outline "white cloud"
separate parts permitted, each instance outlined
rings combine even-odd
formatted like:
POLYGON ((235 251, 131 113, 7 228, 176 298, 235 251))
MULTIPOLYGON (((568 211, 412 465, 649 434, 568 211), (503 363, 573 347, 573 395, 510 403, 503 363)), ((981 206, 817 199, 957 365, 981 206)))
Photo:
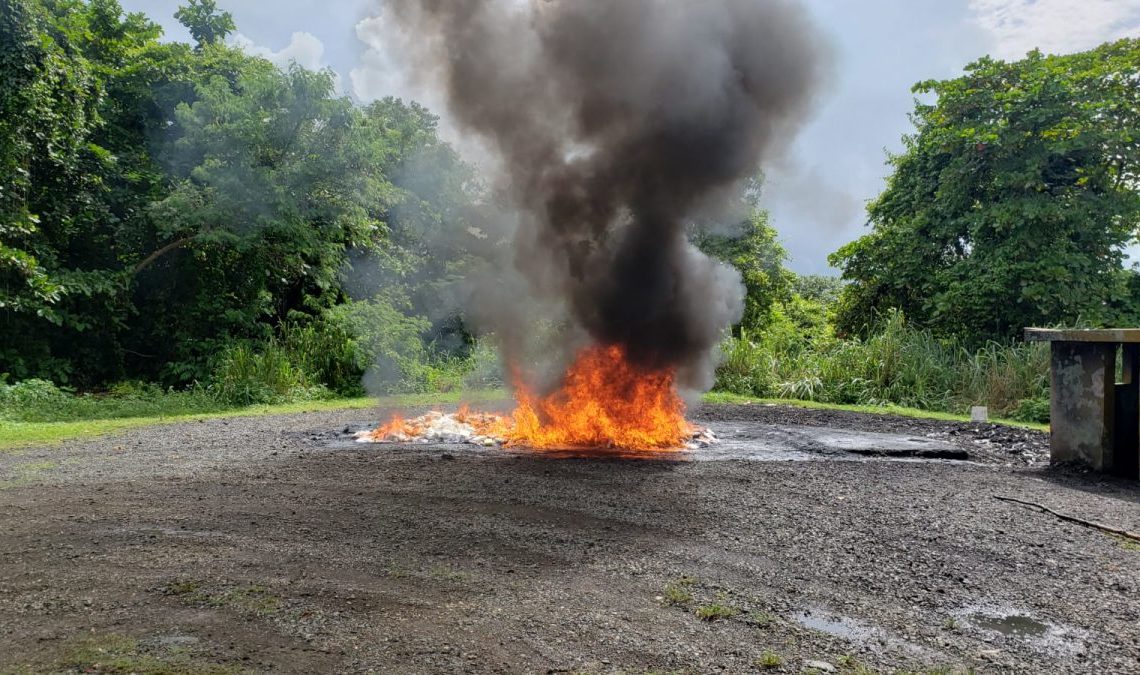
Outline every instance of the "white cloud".
POLYGON ((274 51, 267 47, 257 44, 244 35, 239 33, 230 38, 231 44, 251 55, 262 57, 281 67, 286 67, 293 63, 311 70, 320 70, 328 65, 324 62, 325 47, 322 41, 312 34, 305 32, 293 32, 289 45, 279 51, 274 51))
POLYGON ((970 6, 979 24, 993 35, 996 41, 994 56, 1007 59, 1019 58, 1037 47, 1048 53, 1068 53, 1092 48, 1104 42, 1127 37, 1140 36, 1140 0, 970 0, 970 6))

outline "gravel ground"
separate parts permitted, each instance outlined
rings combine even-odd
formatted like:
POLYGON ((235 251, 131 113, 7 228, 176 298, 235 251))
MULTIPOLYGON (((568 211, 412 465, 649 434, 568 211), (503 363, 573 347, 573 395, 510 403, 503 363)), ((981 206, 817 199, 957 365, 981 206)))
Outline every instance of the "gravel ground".
POLYGON ((213 421, 133 431, 122 436, 0 454, 0 672, 140 672, 165 666, 169 672, 805 672, 825 672, 1140 673, 1140 546, 993 497, 1026 499, 1080 517, 1140 531, 1140 485, 1048 465, 1044 434, 999 427, 757 405, 703 407, 694 416, 710 424, 799 425, 903 434, 947 441, 969 452, 971 462, 924 462, 832 457, 819 461, 624 461, 594 458, 565 459, 423 446, 350 445, 344 432, 372 417, 363 411, 213 421))

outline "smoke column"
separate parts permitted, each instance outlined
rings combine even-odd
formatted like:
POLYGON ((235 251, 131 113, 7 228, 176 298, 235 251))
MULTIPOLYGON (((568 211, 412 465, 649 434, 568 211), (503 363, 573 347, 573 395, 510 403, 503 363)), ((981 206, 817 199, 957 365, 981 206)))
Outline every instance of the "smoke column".
MULTIPOLYGON (((573 322, 598 344, 623 344, 630 359, 644 368, 676 368, 682 387, 705 388, 711 383, 711 358, 725 328, 740 318, 743 288, 736 272, 705 257, 688 243, 685 224, 712 203, 731 199, 731 192, 758 169, 767 153, 785 144, 808 107, 823 64, 815 31, 803 9, 788 0, 388 0, 385 6, 406 37, 415 76, 442 90, 452 122, 482 138, 500 163, 499 188, 518 212, 512 260, 535 296, 562 300, 573 322)), ((496 332, 509 335, 512 325, 494 325, 496 332)))

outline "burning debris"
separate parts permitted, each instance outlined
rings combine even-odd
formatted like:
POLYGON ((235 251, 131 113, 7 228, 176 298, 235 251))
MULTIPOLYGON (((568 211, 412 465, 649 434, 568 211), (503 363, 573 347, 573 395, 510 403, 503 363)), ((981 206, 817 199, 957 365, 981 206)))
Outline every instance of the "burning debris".
POLYGON ((524 388, 515 393, 519 405, 510 416, 476 412, 464 408, 452 416, 436 411, 410 421, 398 416, 377 430, 360 434, 358 440, 374 442, 438 442, 554 449, 588 447, 636 450, 662 450, 705 447, 717 440, 710 430, 694 427, 684 418, 685 405, 677 393, 672 371, 644 371, 630 362, 621 346, 585 349, 564 376, 562 388, 543 398, 524 388))
POLYGON ((394 417, 389 423, 374 430, 360 432, 355 436, 359 442, 388 443, 432 443, 469 444, 490 447, 504 444, 505 439, 496 437, 493 430, 506 423, 505 418, 493 414, 481 413, 472 414, 464 408, 454 414, 433 411, 422 416, 408 420, 398 416, 394 417))
POLYGON ((709 259, 690 243, 686 226, 716 206, 730 202, 772 149, 786 143, 804 116, 824 63, 809 15, 794 0, 530 0, 388 0, 383 4, 403 35, 415 35, 404 52, 419 79, 443 92, 452 122, 482 139, 497 161, 494 188, 517 222, 507 261, 499 261, 469 307, 472 326, 496 334, 513 377, 519 407, 509 416, 475 423, 446 416, 394 423, 393 438, 464 437, 527 447, 680 448, 694 439, 677 389, 702 390, 711 386, 714 360, 724 330, 742 316, 744 289, 737 271, 709 259), (576 353, 570 345, 591 344, 567 367, 565 379, 551 392, 519 369, 534 317, 519 292, 562 314, 551 318, 565 328, 549 358, 576 353))
MULTIPOLYGON (((488 413, 473 413, 465 408, 453 414, 433 411, 419 417, 407 419, 397 416, 388 423, 374 430, 358 432, 355 437, 360 443, 419 444, 466 444, 487 447, 516 446, 510 439, 514 434, 510 432, 511 422, 509 417, 488 413), (500 437, 499 432, 506 432, 500 437)), ((681 446, 667 450, 696 450, 720 443, 718 439, 710 429, 692 426, 681 446)), ((649 448, 622 448, 628 450, 640 450, 649 448)), ((659 453, 663 448, 652 448, 659 453)), ((568 449, 564 447, 556 447, 552 449, 568 449)))

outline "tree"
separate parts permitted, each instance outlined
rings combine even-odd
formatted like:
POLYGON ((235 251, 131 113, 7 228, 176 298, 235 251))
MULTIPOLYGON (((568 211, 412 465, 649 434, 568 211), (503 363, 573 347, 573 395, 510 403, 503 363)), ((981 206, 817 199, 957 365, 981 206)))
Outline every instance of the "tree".
POLYGON ((825 306, 831 306, 838 300, 844 286, 842 280, 834 276, 814 275, 799 275, 794 278, 792 289, 794 294, 811 301, 820 303, 825 306))
POLYGON ((1116 320, 1122 299, 1129 294, 1128 276, 1122 269, 1123 247, 1135 237, 1140 215, 1140 40, 1122 40, 1081 54, 1047 56, 1035 51, 1013 64, 986 57, 968 66, 963 78, 918 83, 914 92, 938 97, 935 103, 917 103, 912 119, 917 132, 905 138, 905 152, 890 159, 894 172, 885 191, 868 208, 873 231, 830 257, 850 283, 844 290, 838 317, 841 330, 860 330, 887 308, 900 308, 912 322, 944 335, 956 335, 973 342, 1017 336, 1025 326, 1082 322, 1097 326, 1116 320))
POLYGON ((705 229, 697 232, 694 237, 695 244, 707 255, 734 267, 739 271, 746 290, 744 315, 736 329, 760 330, 769 322, 774 304, 791 300, 791 286, 794 275, 783 266, 787 260, 787 252, 779 242, 777 232, 769 223, 769 217, 766 211, 754 206, 751 216, 741 224, 739 231, 727 235, 705 229))
MULTIPOLYGON (((382 277, 403 286, 449 283, 463 265, 461 245, 438 257, 434 245, 465 229, 470 171, 437 136, 434 117, 423 108, 389 100, 362 109, 335 92, 332 72, 313 72, 295 66, 287 70, 216 42, 233 25, 220 19, 212 2, 193 2, 180 17, 204 27, 198 48, 160 41, 161 29, 141 14, 124 14, 117 0, 0 0, 0 374, 16 380, 37 377, 89 389, 124 379, 157 379, 172 385, 207 378, 218 355, 237 342, 260 343, 292 334, 339 335, 335 308, 348 300, 345 283, 353 260, 367 258, 384 266, 382 277)), ((413 299, 419 312, 440 307, 439 293, 424 292, 413 299)), ((413 294, 391 288, 393 297, 413 294)))
POLYGON ((83 103, 92 82, 85 63, 70 63, 53 41, 42 41, 38 30, 43 20, 36 8, 24 0, 10 0, 0 4, 0 178, 0 296, 0 312, 27 314, 58 320, 52 307, 64 289, 43 262, 50 253, 44 246, 38 204, 34 203, 36 184, 40 178, 71 173, 91 126, 91 108, 83 103))
POLYGON ((176 118, 181 134, 167 149, 168 164, 172 167, 172 191, 149 208, 155 236, 151 253, 133 262, 146 344, 135 347, 165 363, 164 380, 182 381, 205 377, 210 355, 234 339, 265 339, 282 323, 316 318, 342 300, 340 275, 347 249, 374 247, 388 238, 383 216, 396 191, 382 171, 388 154, 385 143, 372 143, 359 110, 347 99, 334 97, 332 73, 310 71, 295 66, 283 72, 265 60, 250 59, 233 87, 225 77, 213 76, 198 84, 196 101, 178 106, 176 118))
POLYGON ((236 25, 230 12, 218 12, 216 0, 189 0, 189 4, 178 9, 174 16, 183 25, 187 27, 200 48, 222 42, 230 34, 236 30, 236 25))

